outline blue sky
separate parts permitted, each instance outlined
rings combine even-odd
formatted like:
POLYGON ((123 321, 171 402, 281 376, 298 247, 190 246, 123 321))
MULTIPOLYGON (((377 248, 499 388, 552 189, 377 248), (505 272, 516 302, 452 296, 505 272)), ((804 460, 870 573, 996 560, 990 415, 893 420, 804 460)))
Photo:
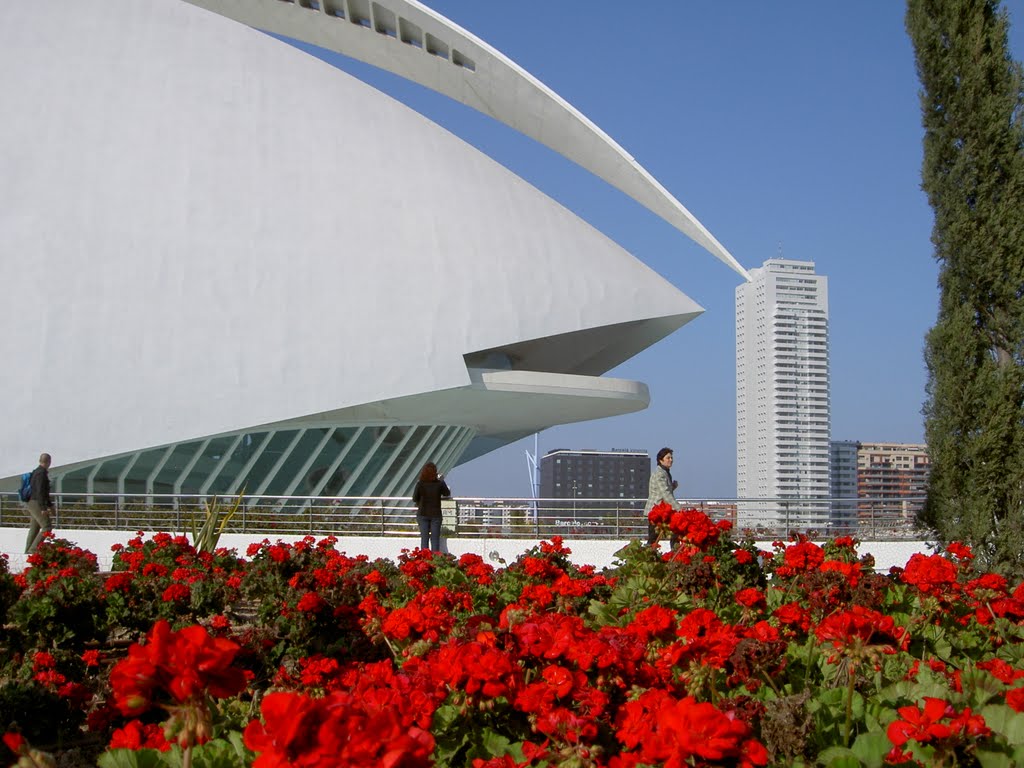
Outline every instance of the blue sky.
MULTIPOLYGON (((432 7, 503 52, 592 119, 662 182, 748 269, 776 256, 813 261, 830 282, 832 439, 913 442, 923 441, 921 409, 924 397, 923 335, 934 321, 938 295, 930 235, 933 215, 920 188, 921 131, 913 50, 903 24, 904 3, 893 0, 835 3, 807 0, 696 3, 673 0, 637 0, 629 4, 593 0, 431 0, 432 7)), ((710 498, 735 494, 735 428, 734 289, 743 278, 629 198, 533 141, 443 97, 375 69, 321 51, 317 54, 399 99, 482 150, 597 227, 702 305, 705 314, 607 375, 644 381, 651 389, 651 407, 637 414, 547 430, 539 435, 540 453, 555 448, 674 448, 681 496, 710 498)), ((524 450, 533 448, 532 437, 454 469, 448 477, 455 495, 522 496, 530 494, 524 450)), ((1011 0, 1011 50, 1019 61, 1024 55, 1024 0, 1011 0)))

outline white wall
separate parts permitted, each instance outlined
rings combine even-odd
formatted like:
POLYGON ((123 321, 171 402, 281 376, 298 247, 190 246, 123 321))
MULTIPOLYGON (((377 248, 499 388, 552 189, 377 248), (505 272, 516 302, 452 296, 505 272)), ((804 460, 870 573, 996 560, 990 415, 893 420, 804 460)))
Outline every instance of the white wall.
MULTIPOLYGON (((496 556, 510 563, 529 548, 537 544, 537 539, 450 538, 442 542, 449 552, 457 556, 469 552, 477 553, 497 567, 496 556)), ((418 537, 340 537, 336 546, 338 550, 352 556, 364 554, 373 559, 382 557, 396 560, 402 550, 418 546, 418 537)), ((74 530, 57 530, 54 535, 74 542, 97 555, 101 569, 108 569, 112 559, 111 544, 127 542, 134 534, 122 531, 74 530)), ((862 554, 871 552, 876 558, 876 572, 885 573, 892 566, 903 566, 914 552, 930 554, 925 542, 865 542, 857 550, 862 554)), ((572 550, 571 560, 579 565, 592 564, 600 568, 613 565, 614 553, 629 543, 621 540, 594 540, 565 538, 565 545, 572 550)), ((11 572, 19 572, 24 566, 25 529, 0 528, 0 552, 8 554, 11 572)), ((267 538, 291 542, 303 538, 299 536, 275 536, 239 534, 224 535, 221 542, 224 546, 235 547, 243 557, 248 544, 267 538)), ((759 547, 770 549, 770 542, 760 542, 759 547)))

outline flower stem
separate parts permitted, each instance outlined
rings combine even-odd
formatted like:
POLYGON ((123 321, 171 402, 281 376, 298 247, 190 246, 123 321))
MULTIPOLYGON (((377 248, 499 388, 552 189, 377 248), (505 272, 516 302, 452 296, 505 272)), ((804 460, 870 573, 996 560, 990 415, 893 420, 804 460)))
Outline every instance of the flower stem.
POLYGON ((857 665, 851 662, 849 669, 849 676, 847 689, 846 712, 844 732, 844 746, 850 747, 850 735, 852 727, 853 707, 853 697, 855 689, 857 665))

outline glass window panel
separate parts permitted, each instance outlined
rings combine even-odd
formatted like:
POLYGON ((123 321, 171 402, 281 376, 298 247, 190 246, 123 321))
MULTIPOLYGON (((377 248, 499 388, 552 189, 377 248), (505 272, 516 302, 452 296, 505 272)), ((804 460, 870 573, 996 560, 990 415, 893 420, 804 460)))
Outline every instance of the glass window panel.
MULTIPOLYGON (((160 469, 153 481, 153 494, 174 494, 174 484, 203 445, 203 440, 194 440, 190 442, 183 442, 175 445, 170 456, 160 469)), ((174 504, 170 499, 156 500, 163 504, 174 504)))
POLYGON ((393 454, 401 441, 408 427, 378 427, 367 431, 374 437, 367 450, 371 449, 374 442, 383 435, 383 438, 378 446, 354 481, 346 494, 350 496, 372 496, 368 487, 374 480, 380 470, 393 454))
POLYGON ((212 439, 206 447, 197 461, 181 484, 181 492, 187 494, 197 494, 211 474, 217 467, 223 458, 224 452, 229 450, 237 438, 236 436, 226 436, 212 439))
MULTIPOLYGON (((260 432, 245 434, 235 447, 228 459, 217 473, 216 477, 207 490, 209 494, 224 495, 230 490, 235 479, 252 457, 260 448, 268 432, 260 432)), ((213 471, 217 471, 214 467, 213 471)))
POLYGON ((239 490, 246 493, 254 493, 261 486, 267 475, 290 445, 299 430, 284 430, 273 435, 249 472, 239 490))
POLYGON ((298 474, 302 470, 314 451, 317 449, 329 429, 323 428, 312 428, 306 430, 266 489, 265 494, 272 496, 286 493, 298 474))
POLYGON ((171 494, 175 492, 174 484, 199 450, 203 444, 200 440, 176 445, 169 458, 160 470, 153 483, 152 491, 156 494, 171 494))
POLYGON ((144 451, 129 471, 125 481, 125 493, 136 494, 143 494, 147 492, 146 483, 149 476, 163 458, 168 448, 164 447, 144 451))
POLYGON ((417 477, 422 467, 407 463, 431 428, 426 426, 404 428, 414 430, 409 439, 394 458, 388 470, 372 490, 372 495, 377 496, 381 495, 397 482, 404 484, 402 478, 394 478, 394 473, 398 472, 417 477))
POLYGON ((93 481, 93 490, 97 493, 117 493, 119 477, 133 457, 133 455, 128 455, 108 460, 102 463, 93 481))
MULTIPOLYGON (((377 438, 377 434, 375 428, 365 428, 359 435, 352 447, 343 460, 341 468, 345 481, 333 495, 338 495, 347 486, 352 475, 371 449, 377 438)), ((345 489, 345 495, 352 495, 352 491, 345 489)))
POLYGON ((85 493, 88 476, 94 468, 95 464, 86 467, 78 469, 66 473, 61 477, 60 490, 61 493, 85 493))
MULTIPOLYGON (((355 429, 351 427, 334 430, 322 451, 318 453, 295 489, 295 496, 307 496, 311 494, 335 461, 340 453, 345 450, 345 446, 355 433, 355 429)), ((343 474, 340 466, 333 479, 326 484, 321 495, 326 496, 332 493, 340 484, 337 480, 337 475, 343 474)))
MULTIPOLYGON (((324 478, 325 474, 329 471, 339 455, 346 447, 357 432, 357 428, 350 427, 336 429, 332 434, 327 444, 316 459, 296 491, 298 495, 312 494, 324 478)), ((318 495, 325 496, 331 496, 339 494, 348 475, 343 465, 339 465, 331 474, 318 495)))

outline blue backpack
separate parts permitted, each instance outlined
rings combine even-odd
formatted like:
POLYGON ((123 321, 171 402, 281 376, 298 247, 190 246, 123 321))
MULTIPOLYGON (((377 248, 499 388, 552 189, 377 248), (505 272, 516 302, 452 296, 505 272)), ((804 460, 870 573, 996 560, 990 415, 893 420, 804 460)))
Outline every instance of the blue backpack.
POLYGON ((22 501, 26 502, 31 499, 31 480, 32 472, 25 472, 21 477, 21 484, 19 490, 19 497, 22 501))

